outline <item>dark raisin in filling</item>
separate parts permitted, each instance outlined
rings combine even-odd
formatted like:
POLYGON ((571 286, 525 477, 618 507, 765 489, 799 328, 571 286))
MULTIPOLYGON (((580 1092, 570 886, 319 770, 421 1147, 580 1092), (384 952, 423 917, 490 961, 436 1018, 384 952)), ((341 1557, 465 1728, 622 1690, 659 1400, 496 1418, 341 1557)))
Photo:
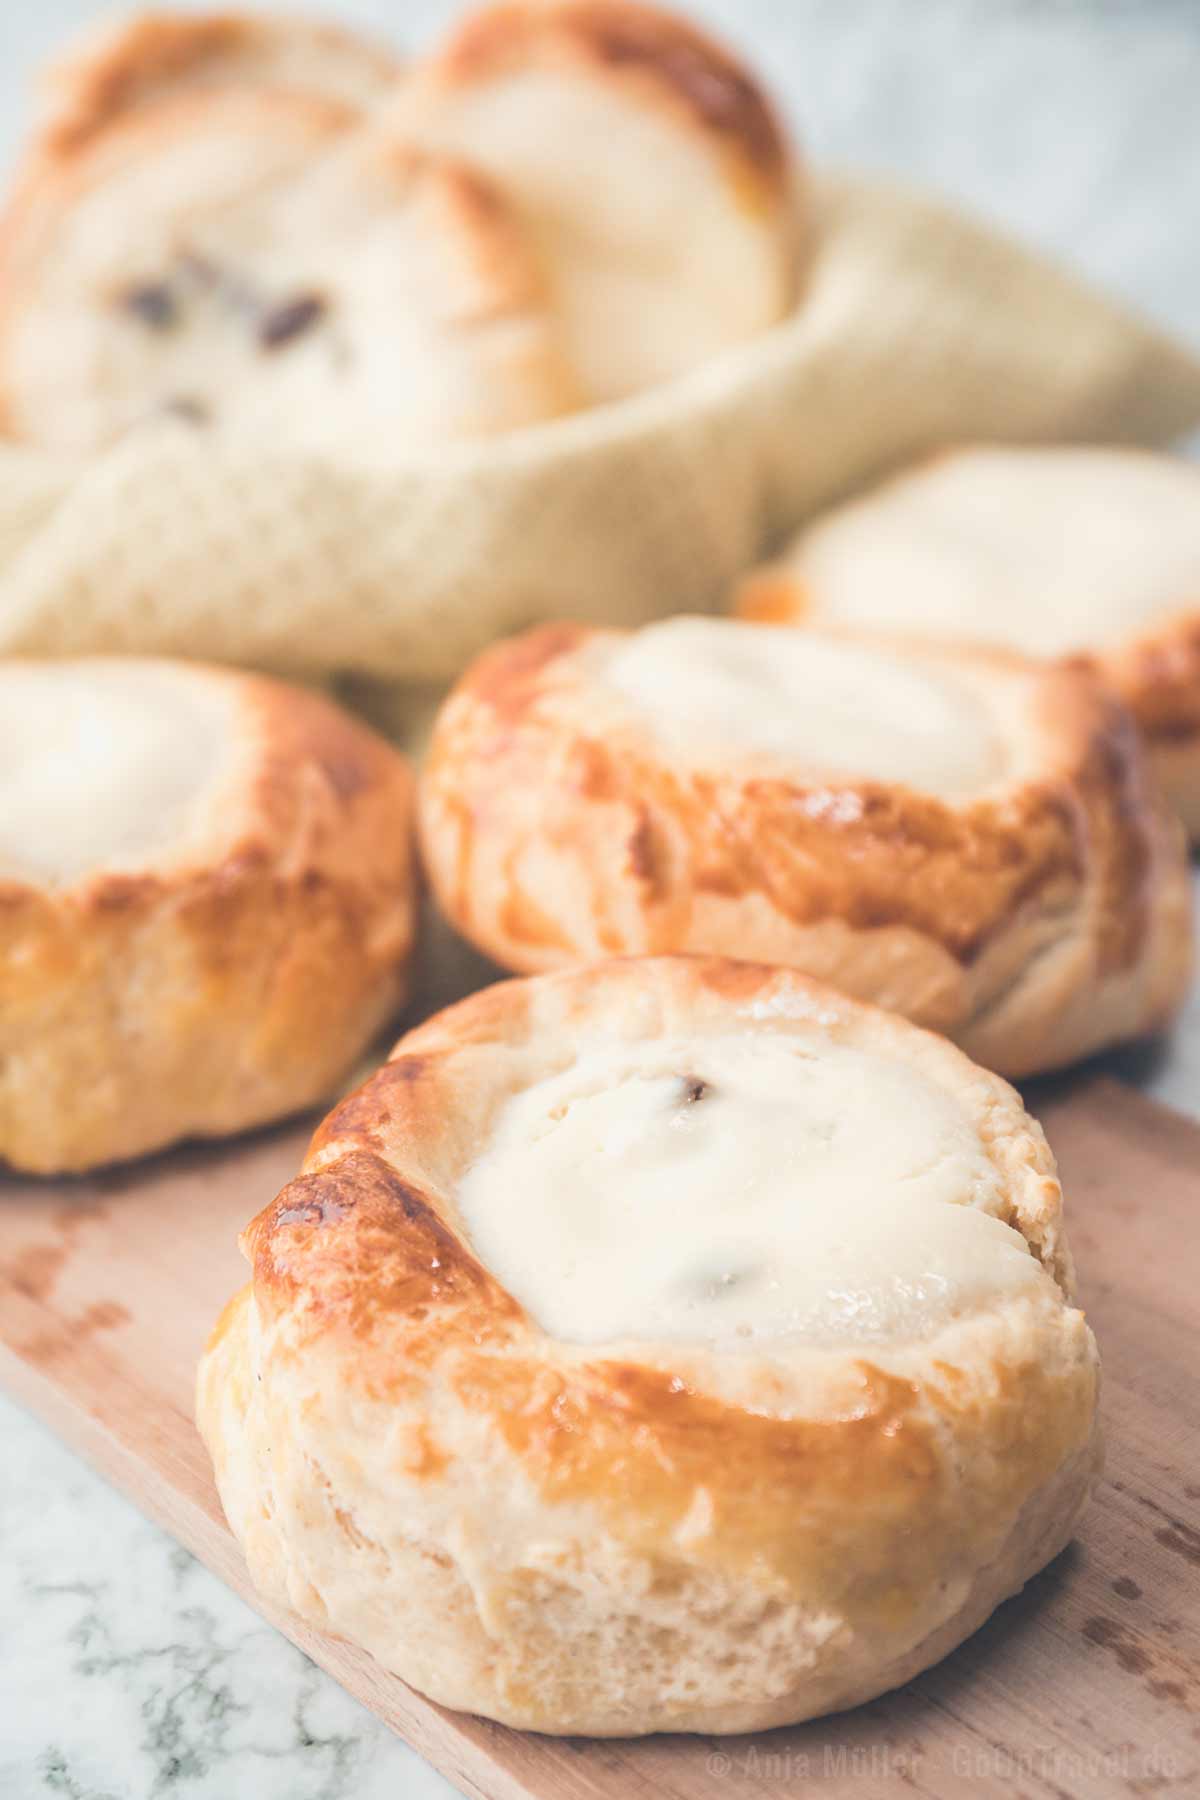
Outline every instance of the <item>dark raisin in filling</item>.
POLYGON ((191 424, 198 425, 208 423, 211 418, 211 411, 202 401, 187 395, 173 396, 162 403, 162 411, 166 414, 191 424))
POLYGON ((279 348, 310 328, 321 318, 326 309, 326 302, 318 294, 308 293, 296 296, 264 312, 260 318, 258 326, 258 340, 263 349, 279 348))
POLYGON ((121 297, 121 305, 142 323, 151 329, 164 332, 177 322, 178 314, 177 302, 170 286, 165 282, 149 282, 129 288, 121 297))

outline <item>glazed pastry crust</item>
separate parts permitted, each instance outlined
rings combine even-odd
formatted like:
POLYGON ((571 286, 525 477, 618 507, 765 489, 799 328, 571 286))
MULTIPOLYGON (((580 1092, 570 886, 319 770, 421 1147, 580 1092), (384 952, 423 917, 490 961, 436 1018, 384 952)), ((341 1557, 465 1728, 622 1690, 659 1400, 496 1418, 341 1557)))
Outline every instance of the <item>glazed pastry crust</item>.
POLYGON ((61 883, 0 873, 0 1163, 41 1174, 77 1171, 148 1152, 180 1138, 234 1133, 325 1099, 404 999, 415 912, 411 835, 413 784, 407 764, 387 744, 316 695, 263 679, 188 664, 185 679, 229 692, 231 745, 213 745, 213 764, 225 770, 206 799, 208 824, 201 840, 164 844, 140 865, 93 869, 61 883))
POLYGON ((1095 1342, 1073 1302, 1059 1186, 1045 1138, 1009 1088, 941 1040, 786 971, 702 957, 612 963, 485 990, 406 1037, 385 1066, 318 1130, 303 1171, 243 1234, 253 1277, 219 1321, 199 1370, 198 1415, 227 1514, 261 1589, 312 1621, 349 1637, 438 1701, 545 1732, 757 1731, 856 1703, 908 1678, 950 1649, 1069 1540, 1098 1462, 1095 1342), (1047 1277, 915 1342, 833 1351, 781 1343, 732 1353, 702 1343, 577 1345, 551 1339, 472 1254, 455 1191, 509 1097, 600 1043, 737 1029, 786 1035, 815 1027, 835 1042, 896 1056, 953 1096, 974 1125, 1006 1195, 1005 1219, 1025 1240, 1047 1277))
POLYGON ((1200 598, 1197 594, 1193 610, 1184 610, 1123 646, 1079 655, 1072 661, 1095 672, 1121 695, 1141 730, 1153 772, 1182 821, 1192 844, 1200 842, 1200 598))
MULTIPOLYGON (((1192 844, 1200 840, 1200 598, 1192 611, 1183 605, 1177 615, 1161 620, 1155 627, 1119 646, 1080 652, 1066 659, 1066 666, 1090 672, 1115 689, 1138 724, 1153 772, 1180 818, 1192 844)), ((807 625, 815 622, 813 597, 802 576, 782 564, 764 566, 743 580, 736 592, 734 609, 737 616, 753 623, 807 625)))
POLYGON ((925 664, 1023 694, 1017 774, 970 799, 949 801, 892 783, 812 775, 779 762, 685 754, 663 744, 645 710, 614 707, 592 670, 624 637, 572 624, 540 628, 488 650, 463 677, 440 715, 423 775, 420 808, 425 861, 443 909, 459 931, 506 968, 529 973, 600 955, 686 951, 745 955, 786 963, 952 1036, 980 1061, 1013 1077, 1062 1064, 1162 1024, 1181 1001, 1192 957, 1187 870, 1178 832, 1147 773, 1129 713, 1083 670, 1042 667, 1005 654, 863 638, 925 664))

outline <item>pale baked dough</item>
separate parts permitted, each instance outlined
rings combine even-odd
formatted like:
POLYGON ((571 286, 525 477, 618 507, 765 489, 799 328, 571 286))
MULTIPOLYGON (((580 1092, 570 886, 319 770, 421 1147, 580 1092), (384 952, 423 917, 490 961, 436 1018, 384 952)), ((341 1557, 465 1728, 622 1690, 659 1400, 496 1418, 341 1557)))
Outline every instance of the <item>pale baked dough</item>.
POLYGON ((393 51, 356 33, 301 18, 230 12, 185 15, 148 10, 110 20, 86 31, 49 65, 42 78, 32 149, 52 153, 71 153, 126 113, 181 95, 232 87, 271 88, 313 96, 365 112, 391 95, 404 67, 393 51))
POLYGON ((461 680, 438 719, 422 780, 421 825, 427 868, 450 922, 503 966, 526 973, 612 953, 716 952, 787 963, 952 1036, 983 1063, 1015 1076, 1053 1067, 1163 1024, 1182 1000, 1192 954, 1187 869, 1181 835, 1147 772, 1131 716, 1093 675, 1004 653, 685 617, 628 634, 571 625, 544 627, 486 651, 461 680))
POLYGON ((151 659, 94 658, 59 662, 0 661, 0 1162, 40 1173, 77 1170, 142 1153, 179 1138, 237 1131, 326 1099, 403 998, 414 919, 410 775, 405 761, 379 738, 315 695, 233 672, 151 659))
POLYGON ((940 455, 832 512, 800 534, 781 560, 749 575, 737 592, 740 616, 768 621, 879 628, 1006 645, 1032 655, 1075 658, 1097 668, 1120 692, 1141 725, 1154 767, 1193 839, 1200 838, 1200 468, 1177 458, 1109 448, 978 448, 940 455))
POLYGON ((198 1415, 226 1512, 260 1589, 320 1627, 346 1637, 439 1702, 547 1733, 750 1732, 852 1705, 904 1681, 949 1651, 1071 1538, 1099 1460, 1096 1344, 1074 1301, 1059 1184, 1045 1139, 1012 1090, 943 1041, 786 971, 700 958, 616 962, 484 990, 403 1039, 386 1066, 326 1119, 297 1178, 243 1235, 254 1277, 222 1314, 199 1370, 198 1415))
POLYGON ((0 232, 0 422, 8 434, 51 449, 88 453, 166 410, 194 426, 244 430, 292 446, 337 444, 345 454, 384 453, 506 430, 562 413, 576 397, 535 258, 504 200, 483 176, 444 157, 418 152, 372 116, 379 83, 356 95, 354 49, 328 57, 328 83, 320 86, 323 34, 311 27, 273 25, 246 64, 218 55, 204 29, 168 31, 158 59, 144 53, 145 22, 133 22, 125 37, 79 59, 59 124, 35 138, 0 232))
POLYGON ((612 401, 684 373, 779 321, 795 302, 807 218, 787 140, 754 76, 729 53, 681 17, 627 0, 504 0, 467 13, 440 48, 413 68, 396 101, 396 116, 407 134, 485 170, 516 204, 544 260, 566 327, 568 351, 589 402, 612 401))

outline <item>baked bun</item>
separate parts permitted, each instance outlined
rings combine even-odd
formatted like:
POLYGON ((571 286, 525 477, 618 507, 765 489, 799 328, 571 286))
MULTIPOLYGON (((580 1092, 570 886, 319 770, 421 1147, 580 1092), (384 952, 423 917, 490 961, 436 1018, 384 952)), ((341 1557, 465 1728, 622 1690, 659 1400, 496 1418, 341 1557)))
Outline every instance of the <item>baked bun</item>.
POLYGON ((833 512, 801 534, 782 560, 747 578, 736 603, 741 616, 768 620, 898 629, 1008 645, 1029 654, 1076 657, 1100 670, 1129 704, 1147 740, 1152 763, 1193 838, 1200 838, 1200 468, 1178 459, 1138 451, 1092 448, 1002 449, 979 447, 941 455, 833 512))
POLYGON ((1072 1534, 1098 1462, 1096 1346, 1073 1295, 1055 1166, 1042 1134, 1010 1088, 941 1040, 786 971, 709 958, 614 962, 484 990, 403 1039, 390 1062, 319 1129, 303 1171, 243 1234, 253 1279, 222 1314, 199 1370, 198 1415, 228 1518, 264 1593, 358 1645, 438 1702, 546 1733, 760 1730, 855 1704, 906 1680, 950 1650, 1062 1548, 1072 1534))
POLYGON ((444 158, 418 153, 341 96, 272 84, 180 80, 151 92, 54 153, 35 151, 12 201, 0 237, 0 420, 10 435, 56 450, 89 452, 166 410, 195 425, 250 430, 294 445, 334 440, 383 451, 486 434, 554 416, 576 398, 534 257, 500 196, 483 177, 444 158))
POLYGON ((400 755, 318 696, 262 679, 170 661, 95 658, 60 662, 0 661, 0 1162, 40 1173, 78 1170, 152 1150, 175 1139, 239 1131, 327 1098, 402 999, 413 926, 410 772, 400 755))
POLYGON ((727 51, 678 16, 626 0, 502 0, 469 13, 434 56, 415 66, 396 103, 405 132, 488 171, 519 208, 545 261, 565 323, 569 356, 590 402, 614 400, 685 372, 782 319, 796 299, 801 213, 789 147, 768 102, 750 73, 727 51))
POLYGON ((1147 776, 1134 725, 1121 704, 1089 674, 994 652, 682 617, 629 634, 570 625, 544 627, 486 651, 461 679, 436 724, 422 785, 421 822, 427 867, 451 923, 506 968, 531 972, 611 953, 703 951, 786 963, 955 1037, 977 1059, 1012 1076, 1052 1067, 1160 1025, 1181 1000, 1191 957, 1188 875, 1179 828, 1147 776))
POLYGON ((389 97, 403 69, 394 52, 355 33, 309 20, 227 12, 193 15, 141 11, 88 30, 51 64, 42 81, 42 104, 35 130, 35 149, 69 155, 125 113, 183 95, 233 86, 278 88, 311 95, 365 111, 389 97))

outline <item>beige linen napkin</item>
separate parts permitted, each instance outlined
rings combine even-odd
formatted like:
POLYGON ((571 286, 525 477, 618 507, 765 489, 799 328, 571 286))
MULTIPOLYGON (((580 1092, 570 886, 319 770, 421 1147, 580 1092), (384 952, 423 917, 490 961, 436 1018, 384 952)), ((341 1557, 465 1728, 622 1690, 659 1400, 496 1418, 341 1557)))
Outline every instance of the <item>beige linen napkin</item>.
POLYGON ((1200 422, 1200 362, 1074 278, 937 201, 866 180, 825 179, 818 186, 819 236, 802 305, 783 326, 668 388, 497 440, 399 460, 382 444, 332 444, 318 455, 282 444, 234 442, 169 421, 145 427, 86 464, 70 464, 12 445, 0 446, 0 652, 148 651, 220 659, 318 676, 343 671, 380 680, 443 681, 494 636, 537 619, 568 615, 618 623, 719 606, 729 581, 813 511, 899 461, 955 439, 1081 439, 1165 443, 1200 422))

